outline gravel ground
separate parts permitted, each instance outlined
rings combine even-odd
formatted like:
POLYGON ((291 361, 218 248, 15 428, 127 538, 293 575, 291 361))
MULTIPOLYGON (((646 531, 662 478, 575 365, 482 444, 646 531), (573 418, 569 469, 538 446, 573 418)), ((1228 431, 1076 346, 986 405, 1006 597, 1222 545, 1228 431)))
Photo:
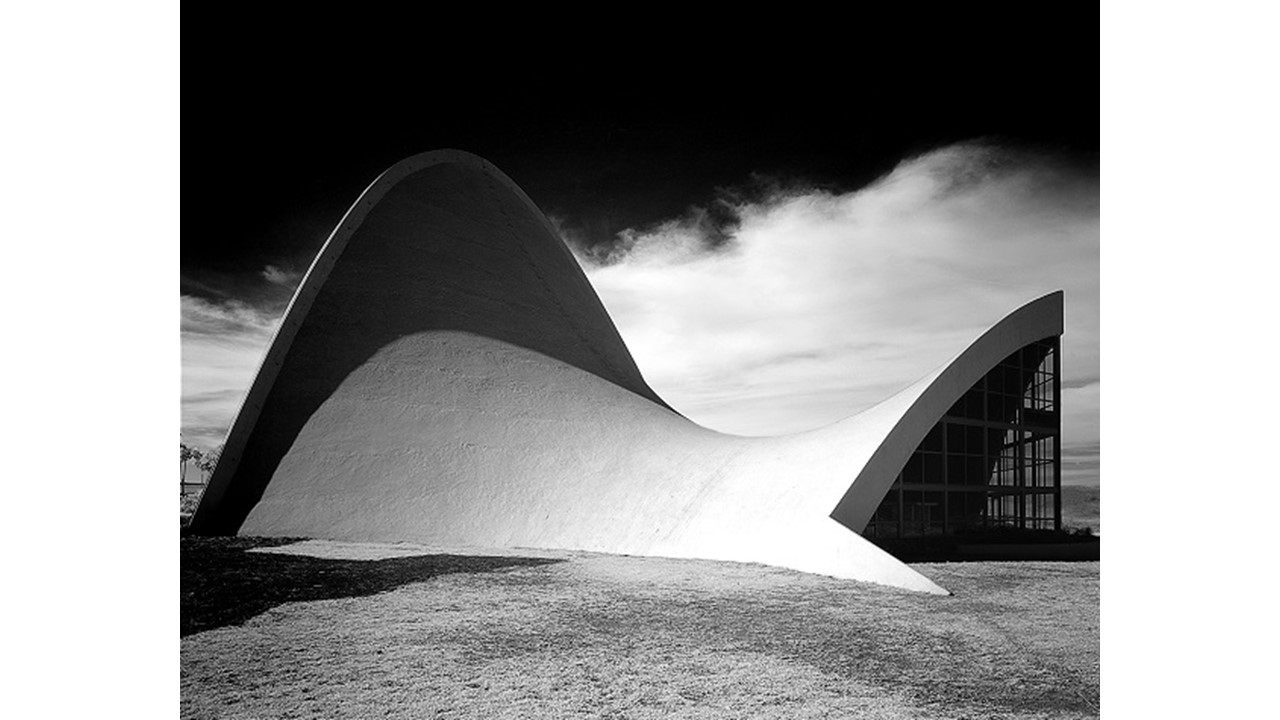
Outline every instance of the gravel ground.
POLYGON ((655 718, 1080 718, 1097 717, 1099 690, 1098 563, 970 563, 915 566, 955 595, 940 597, 757 565, 574 553, 520 555, 451 554, 402 548, 385 555, 359 550, 355 561, 330 547, 325 557, 247 551, 254 547, 287 547, 289 540, 183 539, 182 716, 187 718, 576 717, 655 718))

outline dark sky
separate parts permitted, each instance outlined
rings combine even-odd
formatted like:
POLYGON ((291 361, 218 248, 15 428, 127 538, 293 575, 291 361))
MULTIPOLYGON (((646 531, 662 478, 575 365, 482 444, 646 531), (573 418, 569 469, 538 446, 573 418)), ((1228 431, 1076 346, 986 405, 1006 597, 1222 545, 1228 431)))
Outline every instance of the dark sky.
MULTIPOLYGON (((1098 146, 1098 33, 1096 11, 1088 18, 1037 24, 1033 34, 991 25, 983 36, 965 32, 903 35, 856 57, 837 45, 817 53, 795 36, 785 45, 743 44, 732 55, 705 50, 680 63, 616 62, 590 52, 494 55, 479 63, 475 52, 446 49, 400 51, 378 44, 326 46, 318 40, 280 43, 280 27, 247 30, 227 20, 209 19, 184 47, 182 286, 187 295, 249 297, 265 265, 303 271, 333 227, 367 184, 394 162, 416 153, 449 146, 479 154, 501 168, 547 213, 557 216, 593 243, 607 242, 620 230, 668 219, 712 200, 718 187, 748 188, 753 174, 847 191, 890 171, 900 159, 947 143, 981 137, 1050 152, 1096 167, 1098 146), (200 53, 218 46, 214 58, 200 53)), ((663 49, 656 38, 634 52, 655 54, 663 49)), ((679 44, 667 56, 686 58, 679 44)))

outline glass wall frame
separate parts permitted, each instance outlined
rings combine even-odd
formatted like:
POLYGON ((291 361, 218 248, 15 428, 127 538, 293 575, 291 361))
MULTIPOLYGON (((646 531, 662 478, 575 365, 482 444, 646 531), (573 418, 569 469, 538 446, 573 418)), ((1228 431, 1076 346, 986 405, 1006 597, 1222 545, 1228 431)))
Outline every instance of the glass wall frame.
POLYGON ((1003 359, 961 396, 934 426, 911 455, 862 533, 871 540, 935 536, 1003 529, 1061 530, 1061 396, 1060 337, 1054 336, 1028 344, 1003 359))

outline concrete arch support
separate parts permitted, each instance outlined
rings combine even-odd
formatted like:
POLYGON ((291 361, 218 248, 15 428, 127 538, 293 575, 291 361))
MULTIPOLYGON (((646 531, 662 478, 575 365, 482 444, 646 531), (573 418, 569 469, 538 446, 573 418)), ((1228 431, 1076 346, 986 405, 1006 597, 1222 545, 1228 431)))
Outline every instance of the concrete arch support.
POLYGON ((951 391, 1026 332, 1061 331, 1061 295, 1051 295, 1017 311, 936 374, 865 413, 812 432, 774 438, 742 438, 708 431, 674 412, 646 383, 609 316, 569 251, 536 206, 500 171, 473 155, 447 149, 408 158, 375 180, 338 225, 302 281, 226 440, 225 451, 191 524, 197 534, 291 535, 354 541, 410 541, 457 547, 537 547, 755 562, 939 593, 946 591, 856 534, 892 482, 901 453, 949 406, 951 391))

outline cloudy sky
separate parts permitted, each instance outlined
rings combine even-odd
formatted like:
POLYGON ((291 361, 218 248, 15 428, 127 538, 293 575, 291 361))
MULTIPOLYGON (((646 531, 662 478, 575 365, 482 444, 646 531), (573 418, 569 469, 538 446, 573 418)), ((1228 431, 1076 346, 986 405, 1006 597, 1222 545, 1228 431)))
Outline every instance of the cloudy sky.
MULTIPOLYGON (((976 141, 947 145, 902 160, 886 174, 860 188, 840 192, 756 175, 739 187, 719 187, 701 204, 690 204, 680 215, 621 230, 604 241, 593 242, 566 219, 552 215, 618 326, 643 373, 658 393, 691 419, 720 431, 749 435, 789 433, 818 427, 870 407, 947 361, 992 324, 1023 303, 1059 288, 1066 291, 1066 331, 1064 339, 1064 473, 1069 483, 1098 483, 1099 343, 1098 176, 1058 157, 976 141)), ((182 294, 183 436, 191 443, 209 448, 221 442, 301 274, 271 263, 222 290, 187 280, 196 291, 182 294)))
MULTIPOLYGON (((61 5, 17 5, 7 38, 9 122, 4 166, 13 224, 5 289, 14 346, 42 352, 9 352, 16 402, 8 433, 21 477, 50 478, 49 461, 72 448, 83 457, 112 458, 129 448, 136 463, 84 473, 85 482, 15 482, 13 507, 61 507, 79 531, 54 537, 42 513, 16 513, 9 524, 13 538, 41 537, 51 553, 87 558, 76 574, 48 574, 48 552, 13 554, 16 574, 38 577, 45 592, 15 600, 55 620, 15 639, 40 667, 79 662, 100 696, 135 699, 149 669, 169 672, 176 608, 168 600, 178 549, 160 541, 169 498, 155 492, 165 428, 176 408, 176 351, 151 343, 153 326, 173 342, 173 294, 181 296, 183 432, 220 427, 252 367, 296 280, 348 205, 380 170, 411 154, 445 146, 472 150, 503 168, 576 240, 602 293, 641 357, 665 340, 631 307, 648 265, 710 271, 713 252, 680 264, 681 248, 717 247, 727 276, 747 278, 766 257, 799 265, 805 255, 769 255, 765 231, 872 212, 877 227, 895 216, 942 247, 926 220, 963 218, 967 234, 986 222, 1007 231, 1037 215, 1078 244, 1095 234, 1097 212, 1078 200, 1098 184, 1099 9, 964 7, 938 22, 914 16, 896 24, 770 11, 755 35, 664 15, 665 28, 575 23, 519 29, 527 43, 502 49, 485 26, 455 27, 456 46, 437 42, 439 29, 410 23, 395 43, 343 12, 339 28, 307 28, 296 13, 245 20, 216 6, 188 8, 181 29, 174 4, 145 7, 85 4, 73 23, 61 5), (895 173, 905 193, 933 153, 983 140, 1022 155, 1021 169, 910 212, 891 202, 895 173), (93 583, 118 583, 122 570, 144 590, 108 607, 113 624, 57 603, 93 583), (137 654, 120 675, 93 647, 158 648, 137 654), (86 432, 70 445, 63 430, 79 409, 86 432), (630 245, 644 251, 608 267, 597 262, 630 245), (746 200, 740 217, 714 202, 718 196, 746 200), (127 635, 83 643, 105 628, 127 628, 127 635), (753 174, 784 191, 754 193, 753 174), (154 319, 145 331, 120 322, 134 316, 154 319), (129 546, 132 560, 106 556, 108 547, 129 546), (165 289, 179 260, 181 292, 165 289), (704 228, 709 242, 689 240, 689 226, 704 228), (997 187, 1028 190, 997 199, 997 187)), ((1107 668, 1135 660, 1150 668, 1114 700, 1154 715, 1153 706, 1223 708, 1224 693, 1164 693, 1172 681, 1182 687, 1266 687, 1266 664, 1180 663, 1188 648, 1205 657, 1241 657, 1274 644, 1264 562, 1241 547, 1270 547, 1266 523, 1236 523, 1227 548, 1202 537, 1176 553, 1151 553, 1151 540, 1202 509, 1205 479, 1257 476, 1250 454, 1155 452, 1169 430, 1124 418, 1241 415, 1242 447, 1265 447, 1274 433, 1263 414, 1277 402, 1270 384, 1224 398, 1169 390, 1221 372, 1222 348, 1260 342, 1258 329, 1274 325, 1274 263, 1266 262, 1279 149, 1274 94, 1274 11, 1260 2, 1161 8, 1110 2, 1103 7, 1107 149, 1108 397, 1112 442, 1108 450, 1109 497, 1108 616, 1107 668), (1214 602, 1243 579, 1262 591, 1230 593, 1230 611, 1170 642, 1169 622, 1214 602), (1169 578, 1183 578, 1190 556, 1200 575, 1168 594, 1169 578), (1149 347, 1177 346, 1153 364, 1149 347)), ((848 311, 848 325, 911 312, 923 324, 964 304, 989 315, 974 325, 993 321, 1022 297, 981 300, 983 287, 1016 296, 1010 276, 991 279, 959 253, 942 253, 931 273, 975 273, 948 302, 886 294, 848 311)), ((1087 277, 1061 272, 1050 284, 1067 290, 1067 384, 1098 392, 1089 372, 1087 277)), ((937 346, 949 327, 918 345, 903 335, 900 356, 925 368, 956 349, 937 346)), ((1078 453, 1086 453, 1093 410, 1076 399, 1066 426, 1078 453)), ((717 392, 691 377, 687 412, 711 424, 717 392)), ((52 687, 38 673, 15 684, 18 706, 44 707, 52 687)), ((829 248, 877 239, 846 229, 811 240, 829 248)), ((1224 697, 1237 716, 1263 705, 1267 697, 1236 692, 1224 697)), ((889 360, 880 347, 866 347, 859 374, 871 378, 889 360)), ((788 359, 761 345, 763 368, 781 367, 788 359)), ((769 396, 781 375, 749 379, 769 396)), ((681 323, 711 322, 701 307, 681 323)), ((790 272, 836 273, 815 263, 790 272)), ((853 345, 835 331, 831 348, 853 345)), ((659 386, 661 361, 646 372, 659 386)))
POLYGON ((333 79, 347 59, 309 55, 305 66, 280 66, 267 39, 244 36, 239 52, 183 73, 199 89, 183 108, 220 130, 182 148, 196 190, 184 193, 180 276, 183 439, 202 448, 219 445, 299 279, 343 214, 372 178, 401 158, 449 146, 484 156, 511 177, 556 224, 603 300, 649 383, 670 403, 695 421, 726 432, 763 436, 817 427, 865 409, 941 365, 1008 312, 1048 291, 1066 290, 1064 466, 1070 481, 1097 483, 1099 393, 1098 74, 1095 18, 987 42, 962 42, 963 52, 936 54, 925 72, 894 71, 873 54, 860 60, 837 48, 798 64, 744 68, 690 55, 688 65, 667 73, 640 62, 615 72, 608 83, 553 60, 515 77, 434 73, 428 90, 407 92, 404 76, 362 75, 359 97, 333 102, 333 79))
POLYGON ((676 408, 699 423, 730 433, 765 435, 807 430, 841 419, 881 401, 950 359, 1001 317, 1026 302, 1059 288, 1066 292, 1063 350, 1064 469, 1067 480, 1096 483, 1099 399, 1099 239, 1097 178, 1039 157, 974 143, 948 146, 902 162, 891 173, 861 189, 843 193, 775 186, 759 201, 743 201, 726 192, 717 200, 734 222, 729 233, 708 228, 704 208, 642 230, 626 230, 615 245, 578 256, 649 382, 676 408))

